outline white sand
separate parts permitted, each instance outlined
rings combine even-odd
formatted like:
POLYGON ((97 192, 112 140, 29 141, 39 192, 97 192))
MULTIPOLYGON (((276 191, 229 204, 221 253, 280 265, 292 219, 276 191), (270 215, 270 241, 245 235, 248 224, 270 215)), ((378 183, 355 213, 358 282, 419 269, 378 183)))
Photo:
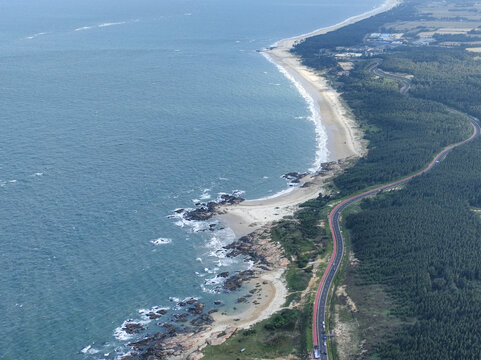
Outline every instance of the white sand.
POLYGON ((252 299, 257 300, 258 305, 252 304, 244 311, 240 313, 224 315, 218 313, 212 314, 215 320, 214 331, 220 331, 230 326, 235 326, 242 329, 246 329, 258 322, 268 318, 273 314, 281 309, 286 300, 288 292, 282 279, 283 267, 275 270, 264 273, 258 278, 251 280, 245 284, 249 287, 256 283, 262 284, 258 299, 255 295, 252 299))
MULTIPOLYGON (((279 41, 274 48, 265 52, 266 57, 286 72, 305 89, 316 105, 322 117, 322 124, 316 124, 323 126, 328 136, 327 145, 329 152, 329 161, 334 161, 346 158, 363 156, 366 152, 361 133, 357 128, 354 119, 349 115, 349 111, 344 105, 338 93, 328 85, 327 81, 319 74, 301 64, 299 58, 288 52, 295 43, 309 37, 329 32, 388 10, 399 4, 402 0, 387 0, 383 5, 373 10, 346 20, 336 25, 316 30, 310 33, 279 41)), ((322 184, 336 172, 332 171, 327 174, 319 175, 308 175, 302 179, 303 184, 308 182, 310 186, 298 187, 282 195, 270 198, 245 201, 237 205, 227 206, 222 209, 223 214, 217 216, 225 223, 232 228, 238 238, 295 212, 299 204, 317 197, 322 190, 322 184)), ((215 332, 221 331, 231 326, 246 328, 260 321, 268 318, 283 307, 288 293, 283 277, 286 264, 279 264, 277 269, 262 274, 251 282, 268 282, 263 284, 258 305, 251 304, 244 312, 231 315, 214 314, 215 322, 210 330, 206 332, 206 336, 215 332)))
MULTIPOLYGON (((362 134, 343 102, 339 93, 329 86, 325 78, 313 70, 302 65, 299 58, 289 51, 294 44, 309 37, 326 33, 367 18, 388 10, 399 4, 401 0, 387 0, 382 6, 360 15, 348 19, 336 25, 316 30, 310 33, 282 40, 277 43, 275 47, 264 52, 267 57, 303 87, 314 101, 321 116, 322 125, 327 133, 328 162, 353 157, 360 157, 366 153, 365 144, 362 140, 362 134)), ((313 183, 308 187, 302 187, 273 198, 246 201, 234 206, 227 206, 219 217, 240 237, 274 221, 280 220, 283 216, 292 215, 301 203, 317 197, 322 190, 322 185, 329 176, 320 176, 310 175, 302 181, 313 183)))

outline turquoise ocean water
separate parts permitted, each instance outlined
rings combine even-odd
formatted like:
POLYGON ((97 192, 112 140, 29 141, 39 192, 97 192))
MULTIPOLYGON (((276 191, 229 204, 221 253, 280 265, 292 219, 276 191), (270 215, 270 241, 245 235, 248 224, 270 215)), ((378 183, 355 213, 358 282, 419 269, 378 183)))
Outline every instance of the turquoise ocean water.
MULTIPOLYGON (((215 294, 216 273, 247 268, 242 259, 226 259, 220 249, 234 238, 228 229, 211 232, 196 232, 202 224, 188 224, 170 216, 176 208, 192 207, 194 201, 214 199, 222 192, 243 191, 247 199, 271 195, 287 187, 281 175, 290 171, 307 171, 315 161, 316 140, 306 104, 293 85, 256 51, 280 39, 330 25, 373 8, 382 1, 272 0, 142 0, 132 1, 0 0, 0 330, 0 359, 111 359, 128 350, 124 345, 130 338, 119 329, 126 319, 146 321, 138 311, 156 306, 174 309, 178 298, 199 297, 210 307, 215 298, 231 304, 236 294, 215 294)), ((145 325, 150 334, 158 329, 155 320, 145 325)))

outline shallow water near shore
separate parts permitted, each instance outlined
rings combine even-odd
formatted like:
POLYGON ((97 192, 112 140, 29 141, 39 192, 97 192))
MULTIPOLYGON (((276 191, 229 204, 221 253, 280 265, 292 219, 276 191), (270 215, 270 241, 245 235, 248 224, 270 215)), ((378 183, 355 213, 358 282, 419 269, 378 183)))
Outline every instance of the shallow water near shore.
POLYGON ((1 106, 0 213, 0 327, 5 335, 0 338, 0 360, 35 359, 112 359, 128 350, 124 343, 160 329, 157 324, 171 319, 172 314, 182 312, 177 302, 195 296, 212 309, 214 300, 223 300, 225 309, 232 308, 240 294, 215 293, 220 280, 216 274, 249 268, 249 263, 227 257, 220 249, 234 239, 233 232, 218 225, 212 233, 206 224, 188 223, 174 216, 174 209, 193 207, 195 202, 216 199, 219 193, 242 190, 247 198, 266 197, 287 188, 282 173, 307 170, 316 162, 316 137, 307 104, 294 86, 257 51, 280 39, 330 25, 379 5, 380 0, 338 2, 307 0, 300 3, 285 1, 153 1, 34 1, 21 0, 0 5, 0 102, 1 106), (130 336, 120 329, 127 319, 142 321, 147 330, 130 336), (153 321, 144 317, 145 311, 154 307, 169 308, 167 316, 153 321))

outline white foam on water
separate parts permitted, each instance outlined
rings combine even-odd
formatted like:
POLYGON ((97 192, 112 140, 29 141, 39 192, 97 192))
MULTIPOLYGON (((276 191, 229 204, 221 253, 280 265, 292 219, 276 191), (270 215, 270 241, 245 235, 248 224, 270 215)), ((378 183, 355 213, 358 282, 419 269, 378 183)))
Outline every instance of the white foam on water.
POLYGON ((242 190, 234 189, 231 194, 229 194, 225 192, 219 192, 218 195, 217 199, 214 201, 218 202, 222 201, 222 195, 231 195, 235 197, 239 197, 244 194, 246 193, 244 192, 246 191, 242 190))
POLYGON ((210 229, 209 223, 205 221, 190 221, 189 227, 190 225, 192 229, 192 232, 202 232, 206 231, 210 229))
POLYGON ((137 324, 146 325, 152 321, 152 320, 147 318, 143 320, 135 320, 129 319, 124 321, 120 327, 118 327, 114 330, 114 334, 113 334, 116 339, 120 341, 126 341, 130 340, 136 336, 138 334, 130 334, 126 332, 123 328, 128 324, 137 324))
POLYGON ((208 288, 203 284, 201 284, 201 288, 204 293, 213 294, 218 294, 220 291, 220 289, 214 288, 212 289, 208 288))
POLYGON ((226 278, 220 277, 216 275, 215 277, 208 279, 207 278, 204 282, 204 284, 210 286, 223 284, 226 278))
POLYGON ((148 316, 149 313, 155 313, 160 310, 168 310, 172 309, 170 307, 154 306, 152 308, 148 309, 139 309, 138 312, 141 316, 143 320, 143 321, 150 322, 151 320, 148 316))
POLYGON ((210 190, 211 189, 207 188, 205 190, 204 188, 202 195, 200 197, 201 200, 206 200, 211 199, 211 196, 209 192, 210 190))
POLYGON ((328 158, 329 152, 327 148, 327 136, 326 131, 322 122, 322 118, 318 107, 312 96, 309 93, 296 78, 283 67, 275 62, 269 55, 262 51, 262 55, 270 62, 275 65, 280 72, 294 85, 307 104, 311 115, 307 118, 314 123, 316 136, 317 147, 315 160, 312 166, 309 170, 309 172, 313 173, 321 169, 321 162, 326 162, 328 158))
POLYGON ((158 238, 154 240, 151 240, 150 243, 157 246, 171 243, 172 241, 172 239, 168 238, 158 238))
POLYGON ((89 345, 87 346, 81 350, 80 351, 80 352, 85 354, 86 353, 88 352, 91 347, 91 345, 89 345))
POLYGON ((25 39, 30 40, 34 39, 40 36, 48 34, 47 32, 41 32, 37 33, 27 37, 25 37, 25 39))
POLYGON ((120 22, 114 22, 99 24, 98 27, 100 28, 112 26, 121 25, 128 23, 126 21, 122 21, 120 22))
POLYGON ((215 231, 214 233, 206 243, 205 245, 209 250, 209 256, 217 258, 217 262, 220 259, 227 259, 227 250, 223 248, 227 245, 232 243, 236 238, 235 234, 232 229, 228 228, 223 228, 225 229, 215 231))
POLYGON ((197 301, 201 298, 197 296, 188 296, 181 300, 179 298, 175 297, 168 298, 173 300, 170 301, 176 300, 175 301, 176 305, 172 308, 172 310, 177 311, 183 308, 184 307, 186 302, 190 300, 194 300, 197 301), (184 302, 184 306, 179 305, 184 302))
POLYGON ((162 310, 168 310, 171 308, 169 307, 153 306, 152 308, 148 309, 140 309, 139 308, 138 313, 142 315, 148 313, 157 311, 162 310))
POLYGON ((114 331, 114 332, 113 336, 116 337, 114 338, 120 341, 126 341, 130 340, 134 337, 133 334, 129 334, 125 331, 122 329, 122 325, 121 327, 117 327, 114 331))
POLYGON ((95 26, 85 26, 81 27, 74 29, 74 31, 82 31, 89 30, 95 28, 95 26))
POLYGON ((91 25, 79 27, 73 30, 74 31, 84 31, 88 30, 97 29, 108 27, 121 25, 133 23, 136 23, 140 21, 140 19, 134 19, 129 21, 109 22, 103 23, 96 25, 91 25))
POLYGON ((92 355, 96 354, 100 352, 100 350, 98 350, 92 347, 92 345, 89 345, 87 346, 81 350, 79 351, 83 354, 88 354, 92 355))
POLYGON ((120 360, 124 359, 124 358, 129 356, 133 356, 134 352, 133 351, 129 351, 125 353, 122 353, 116 356, 115 359, 116 360, 120 360))

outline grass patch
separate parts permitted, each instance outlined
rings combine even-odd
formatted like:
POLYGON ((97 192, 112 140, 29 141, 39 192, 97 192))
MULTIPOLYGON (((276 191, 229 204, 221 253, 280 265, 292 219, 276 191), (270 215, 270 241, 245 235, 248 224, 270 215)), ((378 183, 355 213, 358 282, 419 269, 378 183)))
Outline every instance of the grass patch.
POLYGON ((205 359, 226 360, 238 359, 271 358, 286 356, 299 351, 300 336, 299 327, 301 325, 298 320, 301 315, 299 311, 295 310, 284 310, 275 314, 270 318, 255 325, 248 330, 241 331, 237 333, 223 344, 218 346, 209 346, 204 351, 205 359))

